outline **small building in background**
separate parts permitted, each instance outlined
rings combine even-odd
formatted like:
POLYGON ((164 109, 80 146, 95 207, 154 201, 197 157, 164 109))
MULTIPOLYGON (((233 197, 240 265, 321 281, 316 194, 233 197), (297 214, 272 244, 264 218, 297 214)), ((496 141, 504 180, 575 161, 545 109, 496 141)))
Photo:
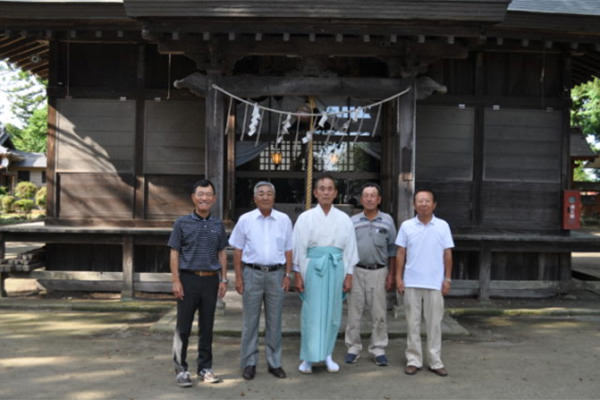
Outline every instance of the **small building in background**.
POLYGON ((46 175, 47 159, 45 154, 41 153, 28 152, 16 150, 8 134, 4 132, 0 125, 0 185, 5 187, 11 192, 19 182, 26 181, 33 182, 36 186, 41 187, 46 184, 46 175))

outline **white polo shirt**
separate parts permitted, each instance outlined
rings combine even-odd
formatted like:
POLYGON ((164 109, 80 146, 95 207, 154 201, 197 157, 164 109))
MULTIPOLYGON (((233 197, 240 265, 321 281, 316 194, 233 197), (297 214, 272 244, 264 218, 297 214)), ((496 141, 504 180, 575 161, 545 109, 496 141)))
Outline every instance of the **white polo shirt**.
POLYGON ((239 219, 233 230, 229 239, 229 244, 235 248, 242 250, 242 260, 244 263, 265 265, 282 264, 286 264, 285 253, 287 251, 292 250, 292 224, 290 218, 285 214, 274 209, 271 210, 271 214, 267 217, 263 216, 260 210, 256 209, 242 215, 239 219))
POLYGON ((406 258, 404 276, 405 287, 420 288, 440 290, 444 279, 444 264, 443 255, 445 249, 453 248, 454 244, 449 226, 447 222, 434 216, 429 223, 423 224, 417 216, 403 222, 398 233, 395 244, 406 249, 406 258))

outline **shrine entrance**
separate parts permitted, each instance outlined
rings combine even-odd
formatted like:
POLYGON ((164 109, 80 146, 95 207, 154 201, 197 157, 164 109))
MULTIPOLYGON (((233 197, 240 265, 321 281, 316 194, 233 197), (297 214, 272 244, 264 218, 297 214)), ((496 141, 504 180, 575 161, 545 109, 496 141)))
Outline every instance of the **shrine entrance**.
MULTIPOLYGON (((277 189, 276 207, 294 219, 307 208, 307 196, 310 192, 310 178, 326 172, 336 178, 338 185, 338 198, 336 203, 339 208, 351 214, 356 212, 360 187, 367 182, 381 183, 382 134, 385 130, 382 126, 385 112, 381 106, 366 110, 360 107, 373 102, 369 99, 360 99, 348 97, 303 97, 285 96, 281 97, 267 97, 258 104, 271 109, 283 109, 301 113, 321 114, 321 117, 292 115, 286 133, 282 134, 282 125, 288 116, 265 112, 261 121, 260 130, 249 135, 250 111, 246 104, 240 102, 236 108, 235 121, 246 121, 246 125, 239 124, 236 128, 235 143, 235 206, 234 219, 253 208, 253 187, 259 180, 267 180, 273 183, 277 189), (330 116, 326 120, 322 119, 322 114, 330 116)), ((308 199, 313 206, 315 199, 308 199)))

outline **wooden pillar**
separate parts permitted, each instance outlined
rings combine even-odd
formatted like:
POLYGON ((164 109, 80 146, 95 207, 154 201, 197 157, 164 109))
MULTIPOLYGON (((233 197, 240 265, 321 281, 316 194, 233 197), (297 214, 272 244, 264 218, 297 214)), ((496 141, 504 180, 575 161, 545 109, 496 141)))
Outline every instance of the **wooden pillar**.
POLYGON ((223 96, 216 90, 211 87, 220 74, 218 71, 209 71, 207 75, 208 86, 207 96, 205 100, 205 138, 206 142, 205 151, 205 176, 212 182, 215 187, 217 198, 216 204, 213 206, 212 213, 219 218, 223 218, 223 204, 225 200, 224 186, 223 182, 225 173, 224 163, 225 153, 225 141, 223 132, 224 110, 223 96))
POLYGON ((227 115, 227 129, 226 133, 227 147, 227 159, 226 184, 225 209, 224 218, 227 223, 233 224, 233 222, 235 211, 235 145, 236 141, 235 134, 236 119, 235 114, 235 102, 233 102, 231 115, 227 115))
POLYGON ((568 292, 569 286, 572 276, 572 258, 570 253, 562 252, 559 256, 559 290, 562 294, 568 292))
POLYGON ((136 110, 135 123, 134 164, 134 182, 133 213, 132 217, 135 219, 145 219, 145 178, 143 169, 144 165, 144 146, 145 124, 145 95, 144 91, 145 85, 145 45, 141 43, 138 47, 137 68, 136 110))
POLYGON ((381 209, 393 215, 395 211, 394 199, 396 198, 395 181, 394 177, 397 176, 397 171, 394 170, 393 163, 395 162, 394 133, 393 129, 395 125, 394 120, 394 115, 392 107, 389 103, 382 105, 381 126, 381 145, 382 149, 381 153, 380 176, 381 187, 383 191, 381 209))
MULTIPOLYGON (((56 93, 54 90, 48 98, 47 131, 47 149, 46 153, 47 157, 46 178, 47 197, 46 206, 46 219, 52 220, 58 217, 57 201, 58 191, 59 190, 56 172, 56 158, 57 124, 56 93)), ((58 44, 56 40, 51 40, 49 44, 50 58, 48 88, 58 88, 58 73, 59 57, 58 44)))
MULTIPOLYGON (((471 224, 475 226, 481 225, 482 219, 482 206, 481 202, 483 183, 483 172, 485 164, 484 155, 484 131, 485 123, 484 119, 485 111, 485 106, 481 104, 477 104, 475 110, 473 149, 472 179, 471 194, 471 224)), ((484 78, 483 53, 479 52, 476 57, 475 72, 475 88, 476 96, 480 98, 484 95, 484 78)))
POLYGON ((480 251, 480 259, 479 282, 479 298, 481 301, 485 301, 489 300, 490 296, 491 267, 492 257, 491 249, 486 245, 482 243, 480 251))
POLYGON ((416 117, 416 87, 414 79, 410 85, 411 89, 408 93, 400 97, 397 103, 397 113, 396 130, 398 138, 397 143, 397 156, 399 171, 397 178, 398 191, 397 196, 397 217, 399 223, 414 216, 413 196, 415 188, 415 171, 416 117))
MULTIPOLYGON (((7 297, 7 294, 5 290, 5 280, 8 276, 8 273, 4 272, 0 272, 0 298, 3 297, 7 297)), ((5 243, 4 236, 1 232, 0 235, 0 261, 4 260, 5 254, 5 243)))
POLYGON ((123 285, 121 295, 122 300, 132 299, 134 296, 134 284, 133 280, 134 274, 134 245, 132 236, 124 236, 122 244, 122 273, 123 285))

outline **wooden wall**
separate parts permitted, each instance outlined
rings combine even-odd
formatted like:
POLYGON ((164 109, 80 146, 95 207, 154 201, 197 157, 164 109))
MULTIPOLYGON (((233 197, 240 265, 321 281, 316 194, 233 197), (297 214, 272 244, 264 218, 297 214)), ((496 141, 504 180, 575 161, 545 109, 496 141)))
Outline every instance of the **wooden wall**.
POLYGON ((173 80, 182 78, 194 70, 193 64, 183 56, 160 56, 154 46, 138 44, 61 43, 53 48, 59 68, 49 84, 52 100, 56 105, 56 123, 54 176, 49 181, 56 191, 51 223, 79 225, 105 223, 113 225, 170 226, 174 218, 190 211, 189 186, 205 173, 204 99, 170 88, 173 80))
MULTIPOLYGON (((493 51, 474 53, 467 60, 447 60, 431 66, 428 75, 448 88, 448 94, 433 96, 418 103, 416 125, 416 187, 431 187, 438 196, 437 215, 447 220, 454 232, 495 233, 518 234, 524 232, 557 233, 561 231, 561 195, 565 185, 566 159, 569 103, 563 92, 564 57, 559 53, 537 54, 530 52, 513 53, 497 49, 493 51)), ((491 280, 558 280, 569 265, 562 253, 512 252, 499 251, 491 255, 491 280)), ((454 279, 479 279, 479 251, 457 251, 454 255, 454 279)))

